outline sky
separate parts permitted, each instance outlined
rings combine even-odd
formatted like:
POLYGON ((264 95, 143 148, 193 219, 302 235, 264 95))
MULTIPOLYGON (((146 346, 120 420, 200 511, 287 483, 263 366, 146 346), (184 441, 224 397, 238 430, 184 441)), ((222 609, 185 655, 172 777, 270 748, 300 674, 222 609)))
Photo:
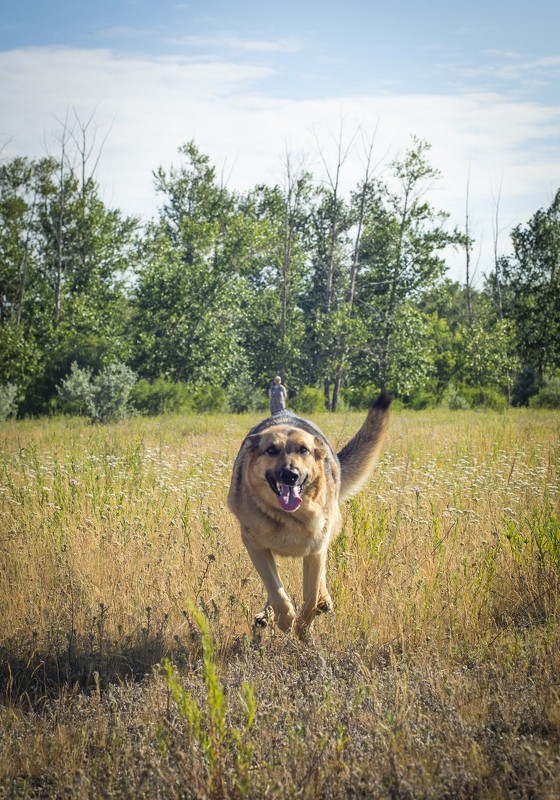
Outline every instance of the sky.
MULTIPOLYGON (((347 193, 364 177, 363 143, 372 141, 376 176, 387 179, 391 162, 403 156, 415 136, 431 144, 430 163, 442 173, 427 195, 434 208, 450 213, 450 226, 464 229, 467 206, 470 232, 476 240, 471 261, 478 283, 492 268, 495 236, 501 253, 510 252, 509 234, 513 226, 526 223, 539 208, 548 208, 560 184, 560 3, 554 0, 472 0, 468 3, 361 0, 283 0, 189 0, 182 2, 143 0, 0 0, 0 159, 58 155, 63 127, 85 126, 102 197, 108 205, 147 220, 156 215, 162 199, 154 190, 153 171, 181 163, 178 147, 193 139, 231 189, 245 191, 260 183, 283 183, 286 157, 303 160, 319 182, 335 164, 337 145, 352 145, 342 168, 342 185, 347 193)), ((464 281, 464 253, 449 254, 450 277, 464 281)))

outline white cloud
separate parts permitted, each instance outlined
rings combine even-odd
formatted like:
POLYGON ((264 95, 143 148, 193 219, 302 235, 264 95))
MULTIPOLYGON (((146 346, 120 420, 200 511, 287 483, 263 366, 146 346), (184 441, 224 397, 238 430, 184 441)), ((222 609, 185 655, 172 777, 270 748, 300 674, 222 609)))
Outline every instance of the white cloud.
POLYGON ((241 52, 274 53, 292 53, 298 51, 301 47, 301 41, 295 37, 285 37, 277 39, 249 39, 225 33, 208 36, 187 36, 170 40, 175 44, 185 45, 189 47, 206 48, 214 50, 227 50, 241 52))
POLYGON ((541 85, 554 84, 560 75, 560 56, 546 56, 529 59, 516 52, 510 52, 490 50, 485 53, 487 61, 456 68, 455 73, 462 78, 491 80, 494 85, 498 81, 515 85, 520 82, 541 85))
MULTIPOLYGON (((491 262, 493 195, 501 186, 501 220, 505 226, 527 221, 538 208, 549 203, 559 184, 559 108, 532 103, 514 102, 496 93, 462 95, 367 95, 306 100, 283 99, 265 94, 261 87, 273 73, 268 69, 228 61, 165 57, 119 56, 109 50, 76 50, 64 48, 37 48, 0 53, 0 144, 5 143, 3 158, 15 155, 41 156, 50 142, 54 153, 57 144, 50 134, 57 133, 70 105, 84 121, 94 112, 95 125, 106 138, 98 172, 106 201, 128 213, 154 214, 157 202, 153 189, 152 170, 177 160, 177 147, 191 139, 229 176, 233 188, 246 189, 259 182, 282 180, 281 158, 285 148, 314 155, 316 138, 328 150, 344 119, 344 130, 349 136, 359 124, 370 131, 378 127, 375 145, 377 157, 389 161, 409 146, 411 133, 432 143, 432 162, 445 176, 430 197, 435 206, 451 212, 454 224, 463 225, 467 177, 470 171, 470 215, 482 245, 481 264, 487 269, 491 262)), ((362 175, 358 157, 344 166, 348 189, 362 175)))

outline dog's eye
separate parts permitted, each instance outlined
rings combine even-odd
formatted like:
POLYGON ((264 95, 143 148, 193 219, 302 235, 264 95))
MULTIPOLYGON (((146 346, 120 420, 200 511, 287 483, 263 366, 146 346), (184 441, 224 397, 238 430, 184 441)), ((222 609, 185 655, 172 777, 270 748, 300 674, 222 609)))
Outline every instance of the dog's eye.
POLYGON ((271 445, 266 449, 266 453, 269 455, 273 456, 278 454, 279 450, 278 449, 275 445, 271 445))
POLYGON ((308 453, 309 453, 309 449, 306 446, 302 445, 299 449, 300 454, 304 455, 308 453))

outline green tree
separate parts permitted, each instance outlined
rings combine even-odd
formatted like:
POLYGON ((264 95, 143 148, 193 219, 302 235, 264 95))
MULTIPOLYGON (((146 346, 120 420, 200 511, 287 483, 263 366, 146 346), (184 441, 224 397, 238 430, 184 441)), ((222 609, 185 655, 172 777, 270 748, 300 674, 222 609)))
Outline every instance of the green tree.
POLYGON ((391 386, 391 377, 396 375, 395 366, 398 361, 398 351, 392 344, 397 336, 401 310, 406 303, 419 300, 421 294, 441 281, 446 270, 443 252, 447 246, 460 244, 464 238, 456 231, 449 232, 446 226, 448 215, 441 211, 435 211, 424 196, 441 174, 426 160, 430 146, 425 142, 414 139, 413 145, 401 160, 393 161, 393 189, 377 180, 371 184, 360 254, 360 265, 356 288, 356 295, 365 324, 370 332, 364 350, 371 360, 374 373, 382 386, 391 386))
POLYGON ((243 340, 244 351, 251 356, 250 373, 255 386, 268 386, 273 373, 280 373, 292 389, 299 388, 304 370, 305 349, 304 320, 300 299, 304 291, 307 271, 307 252, 308 222, 313 194, 310 176, 301 165, 294 165, 288 154, 285 163, 286 168, 284 184, 271 187, 259 186, 249 195, 243 206, 245 214, 253 220, 254 229, 259 231, 258 249, 252 252, 251 260, 245 272, 247 291, 247 326, 243 340))
POLYGON ((435 362, 432 346, 431 337, 432 331, 429 319, 419 311, 414 303, 402 303, 395 314, 395 322, 388 343, 388 383, 399 396, 407 396, 425 389, 435 374, 435 362))
POLYGON ((134 298, 134 326, 136 337, 134 364, 142 376, 153 379, 160 375, 169 379, 195 383, 211 382, 223 386, 244 362, 239 330, 243 325, 242 310, 246 293, 245 271, 253 243, 253 230, 239 206, 239 199, 219 183, 208 157, 200 153, 194 143, 190 142, 179 150, 185 161, 177 168, 173 167, 167 172, 161 168, 156 173, 156 190, 165 197, 159 218, 148 230, 134 298))
MULTIPOLYGON (((560 368, 560 189, 549 208, 539 210, 525 226, 519 225, 512 231, 513 257, 500 259, 501 298, 504 316, 514 321, 517 334, 517 347, 524 373, 533 372, 535 379, 518 398, 525 403, 529 394, 537 390, 547 376, 560 368)), ((490 288, 497 292, 496 281, 490 279, 490 288)))
POLYGON ((123 217, 119 211, 107 209, 99 197, 99 187, 92 177, 82 186, 74 172, 61 173, 59 166, 43 187, 39 207, 39 232, 42 240, 38 266, 43 279, 42 305, 44 309, 41 336, 45 360, 44 388, 45 400, 75 359, 82 366, 99 370, 103 364, 116 360, 127 361, 130 349, 127 334, 129 304, 127 293, 127 272, 134 270, 137 248, 137 219, 123 217))
POLYGON ((337 396, 333 389, 337 386, 336 379, 346 351, 345 334, 345 322, 348 317, 346 303, 349 285, 349 266, 351 255, 351 242, 349 234, 352 218, 349 205, 340 195, 337 176, 335 185, 320 187, 310 220, 310 263, 309 278, 302 304, 305 313, 309 371, 313 383, 322 383, 326 409, 336 410, 337 396))
POLYGON ((498 389, 504 395, 508 390, 511 376, 519 365, 515 353, 515 328, 510 320, 500 320, 486 327, 480 322, 476 322, 471 326, 464 326, 459 330, 457 339, 456 378, 467 386, 498 389))
POLYGON ((0 384, 11 382, 18 385, 24 393, 42 371, 42 356, 37 334, 39 328, 36 324, 42 313, 41 299, 43 283, 38 266, 39 241, 37 227, 37 206, 43 172, 49 172, 52 166, 49 160, 34 162, 24 158, 16 158, 0 166, 0 287, 0 384))
POLYGON ((83 184, 62 155, 59 161, 51 158, 34 161, 15 159, 0 168, 0 267, 4 287, 0 304, 0 344, 2 348, 0 380, 16 382, 25 394, 23 410, 42 411, 55 391, 55 386, 75 359, 84 366, 99 367, 105 358, 125 360, 127 354, 126 325, 128 315, 125 276, 134 264, 136 220, 123 218, 119 212, 107 209, 100 199, 98 187, 93 178, 85 178, 83 184))

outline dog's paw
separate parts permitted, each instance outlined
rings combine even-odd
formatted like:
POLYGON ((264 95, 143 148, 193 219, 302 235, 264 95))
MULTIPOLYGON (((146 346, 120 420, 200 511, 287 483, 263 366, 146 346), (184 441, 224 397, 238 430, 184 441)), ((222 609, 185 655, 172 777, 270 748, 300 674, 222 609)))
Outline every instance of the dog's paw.
POLYGON ((275 615, 276 623, 280 630, 281 630, 285 633, 290 633, 293 627, 295 615, 293 608, 288 609, 290 610, 280 612, 275 615))
POLYGON ((271 606, 267 606, 263 611, 255 615, 253 623, 254 628, 261 629, 265 628, 274 621, 274 612, 271 606))
POLYGON ((320 600, 317 604, 316 608, 317 614, 329 614, 334 613, 334 605, 330 597, 320 600))

